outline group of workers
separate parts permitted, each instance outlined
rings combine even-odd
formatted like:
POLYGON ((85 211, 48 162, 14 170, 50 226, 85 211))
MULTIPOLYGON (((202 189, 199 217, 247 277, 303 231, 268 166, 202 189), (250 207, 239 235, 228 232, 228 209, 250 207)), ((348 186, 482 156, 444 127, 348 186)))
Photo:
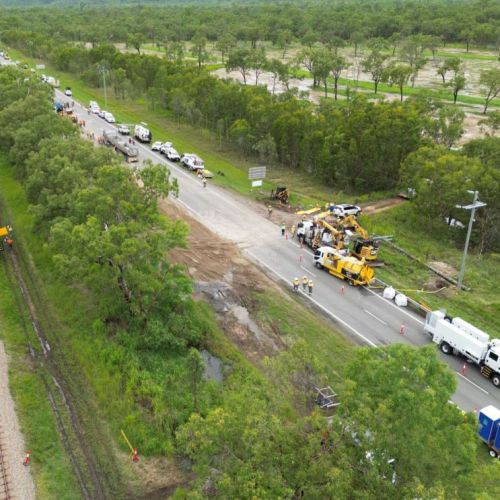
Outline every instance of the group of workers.
MULTIPOLYGON (((302 280, 302 288, 304 293, 308 293, 310 297, 312 295, 313 287, 313 281, 306 276, 304 276, 302 280)), ((299 278, 295 277, 292 283, 294 292, 298 292, 300 283, 299 278)))

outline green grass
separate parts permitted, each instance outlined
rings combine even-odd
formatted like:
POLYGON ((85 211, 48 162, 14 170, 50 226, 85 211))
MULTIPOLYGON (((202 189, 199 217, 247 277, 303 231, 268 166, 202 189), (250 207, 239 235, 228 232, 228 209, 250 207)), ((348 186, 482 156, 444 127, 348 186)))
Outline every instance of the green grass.
POLYGON ((321 371, 336 390, 341 387, 346 375, 346 366, 352 357, 356 348, 354 344, 345 337, 337 332, 331 325, 314 311, 301 305, 297 305, 295 302, 302 302, 296 297, 290 298, 272 291, 268 291, 261 293, 255 294, 255 309, 253 313, 256 319, 262 324, 266 325, 274 330, 278 329, 285 343, 292 346, 297 340, 302 340, 310 351, 320 363, 321 371))
MULTIPOLYGON (((467 261, 464 284, 472 290, 458 292, 454 287, 439 293, 428 293, 421 291, 427 281, 436 275, 425 267, 413 261, 390 247, 382 243, 379 253, 381 259, 386 263, 385 267, 377 269, 376 274, 379 278, 406 292, 410 296, 429 305, 432 309, 445 308, 454 316, 460 316, 483 328, 492 335, 500 335, 500 329, 498 325, 498 314, 500 310, 500 299, 497 285, 500 279, 500 254, 494 253, 481 256, 470 249, 467 261)), ((363 219, 363 223, 371 234, 390 235, 394 236, 394 243, 419 259, 423 262, 437 261, 444 262, 452 266, 458 271, 462 257, 463 247, 452 239, 454 228, 448 229, 444 224, 438 232, 430 233, 415 217, 411 205, 406 203, 389 210, 363 219)))

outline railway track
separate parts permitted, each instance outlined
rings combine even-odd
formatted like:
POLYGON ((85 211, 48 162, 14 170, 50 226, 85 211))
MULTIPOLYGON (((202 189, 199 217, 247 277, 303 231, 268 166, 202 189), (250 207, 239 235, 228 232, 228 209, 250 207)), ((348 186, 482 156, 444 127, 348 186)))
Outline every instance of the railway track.
POLYGON ((10 481, 7 464, 5 457, 6 450, 4 444, 4 438, 3 431, 0 423, 0 500, 9 500, 13 499, 10 488, 10 481))

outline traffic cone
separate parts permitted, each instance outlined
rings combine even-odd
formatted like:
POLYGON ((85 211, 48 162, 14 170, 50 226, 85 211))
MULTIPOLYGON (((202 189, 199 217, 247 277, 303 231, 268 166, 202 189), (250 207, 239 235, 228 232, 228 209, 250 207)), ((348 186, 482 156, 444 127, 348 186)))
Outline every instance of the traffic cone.
POLYGON ((285 239, 288 240, 288 233, 285 233, 285 239))
POLYGON ((30 454, 31 454, 30 450, 27 450, 26 453, 25 457, 23 461, 23 465, 25 466, 29 465, 30 461, 30 454))
POLYGON ((133 450, 133 459, 132 457, 133 462, 137 462, 139 461, 138 454, 138 450, 139 449, 135 448, 133 450))
POLYGON ((478 409, 476 406, 473 411, 474 414, 477 415, 478 409))
POLYGON ((343 297, 345 294, 345 285, 342 285, 340 289, 340 293, 343 297))
POLYGON ((299 256, 299 262, 302 262, 303 260, 303 256, 301 253, 299 256))
POLYGON ((463 364, 463 365, 460 372, 463 377, 465 374, 466 368, 466 364, 463 364))
POLYGON ((401 323, 400 328, 400 334, 403 335, 404 335, 405 331, 406 328, 404 323, 401 323))

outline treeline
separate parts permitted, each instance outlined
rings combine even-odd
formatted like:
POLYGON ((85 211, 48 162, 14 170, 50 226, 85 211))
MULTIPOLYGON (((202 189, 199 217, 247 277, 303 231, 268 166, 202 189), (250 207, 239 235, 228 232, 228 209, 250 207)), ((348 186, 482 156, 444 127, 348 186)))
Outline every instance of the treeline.
MULTIPOLYGON (((102 84, 101 66, 107 67, 115 94, 119 97, 148 96, 152 107, 168 110, 176 119, 211 129, 221 140, 229 143, 248 155, 260 155, 262 161, 269 163, 277 161, 289 168, 306 170, 329 185, 356 191, 370 191, 394 188, 398 183, 400 165, 409 153, 432 140, 452 142, 457 139, 456 130, 447 127, 448 121, 435 119, 446 109, 434 101, 430 103, 423 99, 410 99, 402 103, 391 102, 373 103, 359 95, 347 101, 335 103, 324 100, 319 107, 305 100, 297 99, 293 91, 274 97, 264 88, 246 86, 218 79, 186 63, 170 61, 151 56, 121 53, 112 45, 103 45, 89 50, 80 47, 58 46, 47 55, 58 69, 79 74, 90 85, 98 87, 102 84)), ((29 36, 20 32, 7 32, 3 37, 12 45, 27 51, 29 36)))
POLYGON ((493 0, 458 1, 434 0, 428 2, 381 0, 370 2, 359 0, 346 2, 341 0, 307 0, 282 2, 193 2, 162 5, 105 6, 82 3, 76 6, 8 10, 2 13, 2 31, 12 27, 12 22, 21 29, 32 29, 65 40, 97 43, 110 42, 126 42, 131 34, 154 43, 163 43, 174 40, 188 41, 200 33, 215 42, 229 32, 238 40, 255 44, 259 39, 281 44, 293 39, 308 45, 316 41, 326 44, 335 37, 354 44, 360 40, 374 38, 402 38, 415 34, 425 34, 437 37, 444 43, 458 42, 497 46, 499 42, 498 24, 500 19, 500 6, 493 0))

